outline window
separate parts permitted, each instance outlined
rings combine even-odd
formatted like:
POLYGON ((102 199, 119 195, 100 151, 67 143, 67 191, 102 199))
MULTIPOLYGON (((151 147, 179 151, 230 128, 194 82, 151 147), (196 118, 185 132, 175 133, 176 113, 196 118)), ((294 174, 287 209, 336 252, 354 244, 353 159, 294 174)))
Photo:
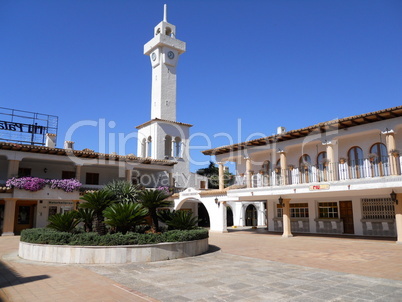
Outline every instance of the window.
POLYGON ((353 147, 349 150, 348 155, 348 163, 350 168, 351 178, 359 178, 363 176, 363 152, 361 148, 359 147, 353 147))
POLYGON ((269 160, 268 160, 264 161, 264 162, 262 166, 262 170, 264 174, 269 175, 271 171, 271 164, 269 160))
POLYGON ((319 214, 319 218, 338 218, 338 207, 337 202, 323 202, 318 204, 319 214))
POLYGON ((386 146, 382 143, 375 143, 370 149, 369 159, 371 164, 372 164, 371 167, 373 176, 385 176, 389 175, 388 155, 386 146))
POLYGON ((62 171, 62 177, 60 178, 65 179, 71 179, 76 177, 76 175, 75 171, 62 171))
POLYGON ((305 154, 300 157, 299 162, 300 180, 301 183, 308 183, 309 181, 309 175, 311 171, 311 159, 309 155, 305 154))
POLYGON ((363 214, 362 212, 363 219, 382 219, 380 220, 389 219, 395 219, 395 210, 394 205, 390 198, 362 198, 362 204, 363 214))
POLYGON ((146 157, 146 140, 145 137, 142 141, 141 146, 141 155, 142 157, 146 157))
POLYGON ((86 173, 86 184, 93 185, 98 185, 99 183, 99 173, 86 173))
POLYGON ((177 157, 182 157, 182 143, 180 137, 176 137, 175 139, 174 156, 177 157))
POLYGON ((277 204, 277 216, 278 218, 282 218, 283 216, 283 207, 279 204, 277 204))
POLYGON ((309 217, 308 204, 309 203, 297 203, 293 204, 290 204, 290 217, 297 218, 307 218, 309 217))
POLYGON ((31 176, 31 168, 19 168, 18 173, 18 177, 27 177, 31 176))
POLYGON ((168 135, 166 135, 165 138, 165 152, 164 156, 168 158, 172 156, 172 137, 168 135))

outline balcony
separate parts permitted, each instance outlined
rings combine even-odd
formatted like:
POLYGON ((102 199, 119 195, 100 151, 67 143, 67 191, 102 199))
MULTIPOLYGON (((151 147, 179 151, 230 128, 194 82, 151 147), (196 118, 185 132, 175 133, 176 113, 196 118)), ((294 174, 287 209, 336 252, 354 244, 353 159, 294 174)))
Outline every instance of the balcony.
MULTIPOLYGON (((294 167, 290 165, 287 169, 276 168, 268 173, 260 173, 251 175, 251 183, 248 187, 256 188, 261 187, 282 186, 302 184, 327 182, 342 181, 346 181, 354 179, 359 179, 376 178, 401 175, 401 157, 387 156, 379 158, 374 157, 353 161, 344 160, 334 163, 327 163, 316 165, 311 165, 307 164, 299 167, 294 167)), ((236 175, 233 188, 247 187, 247 176, 236 175)))

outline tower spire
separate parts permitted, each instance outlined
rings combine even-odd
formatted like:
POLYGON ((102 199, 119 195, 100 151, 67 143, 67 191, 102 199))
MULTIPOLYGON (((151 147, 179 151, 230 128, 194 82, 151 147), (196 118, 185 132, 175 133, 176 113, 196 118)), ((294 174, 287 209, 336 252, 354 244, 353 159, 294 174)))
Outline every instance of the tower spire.
POLYGON ((164 4, 164 14, 163 21, 166 22, 167 22, 167 4, 164 4))

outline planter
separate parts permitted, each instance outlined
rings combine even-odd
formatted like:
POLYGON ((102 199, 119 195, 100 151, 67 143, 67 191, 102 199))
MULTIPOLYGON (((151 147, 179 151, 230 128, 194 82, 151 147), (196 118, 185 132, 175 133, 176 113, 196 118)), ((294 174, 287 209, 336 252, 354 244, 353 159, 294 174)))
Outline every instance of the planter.
POLYGON ((202 254, 207 251, 209 247, 207 238, 199 240, 180 242, 172 242, 144 245, 105 246, 81 246, 59 245, 36 244, 24 242, 20 242, 18 255, 23 259, 44 262, 71 264, 113 264, 139 262, 150 262, 190 257, 202 254))

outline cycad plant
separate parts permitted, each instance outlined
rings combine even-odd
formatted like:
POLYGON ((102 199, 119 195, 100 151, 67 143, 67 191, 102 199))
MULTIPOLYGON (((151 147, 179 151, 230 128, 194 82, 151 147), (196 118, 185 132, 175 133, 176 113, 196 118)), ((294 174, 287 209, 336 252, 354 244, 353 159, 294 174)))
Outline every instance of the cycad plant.
POLYGON ((172 213, 170 219, 165 222, 168 226, 168 227, 172 229, 183 230, 188 230, 196 228, 200 219, 198 219, 198 216, 193 216, 193 213, 190 211, 186 211, 180 210, 172 213))
POLYGON ((106 227, 104 223, 104 219, 103 212, 106 208, 113 204, 114 202, 113 196, 111 192, 106 190, 101 190, 87 193, 79 199, 86 201, 79 205, 80 208, 92 209, 94 211, 95 219, 95 228, 98 234, 102 235, 106 234, 106 227))
POLYGON ((84 224, 84 228, 86 232, 92 232, 93 230, 93 222, 95 215, 94 210, 93 210, 89 208, 79 208, 77 212, 77 215, 81 220, 84 224))
POLYGON ((113 180, 113 181, 107 184, 104 188, 104 190, 111 192, 113 199, 117 202, 135 202, 138 200, 138 196, 140 192, 140 187, 129 182, 121 180, 113 180))
POLYGON ((48 219, 49 223, 46 227, 62 232, 72 232, 80 222, 81 220, 79 219, 76 211, 72 211, 70 212, 62 213, 58 213, 50 216, 48 219))
POLYGON ((171 206, 171 202, 166 200, 166 198, 170 196, 165 191, 161 190, 148 190, 150 189, 140 192, 139 196, 139 200, 142 205, 146 208, 147 208, 152 219, 154 229, 157 230, 159 227, 157 212, 157 208, 167 207, 171 206))
POLYGON ((114 228, 118 232, 125 234, 132 228, 137 225, 141 224, 145 222, 145 216, 148 214, 148 210, 138 203, 130 202, 124 202, 120 203, 116 203, 105 209, 103 212, 104 217, 106 218, 105 223, 109 225, 114 228))

